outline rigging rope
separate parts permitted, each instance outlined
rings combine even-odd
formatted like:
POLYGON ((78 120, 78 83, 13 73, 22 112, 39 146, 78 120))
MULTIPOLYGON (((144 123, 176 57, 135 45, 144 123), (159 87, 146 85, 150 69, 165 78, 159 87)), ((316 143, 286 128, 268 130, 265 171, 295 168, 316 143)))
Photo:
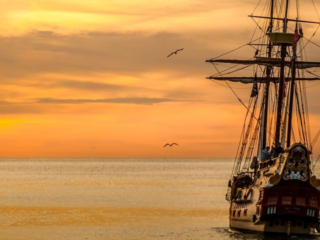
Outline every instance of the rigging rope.
MULTIPOLYGON (((302 84, 301 82, 302 86, 301 88, 300 82, 302 81, 299 81, 300 90, 301 94, 302 107, 304 120, 304 123, 307 141, 307 147, 311 142, 311 135, 309 117, 308 105, 306 89, 306 84, 303 80, 302 84)), ((301 56, 303 61, 304 57, 306 58, 307 54, 306 55, 306 50, 304 49, 302 56, 301 56)), ((305 76, 303 70, 302 73, 302 77, 304 77, 305 76)), ((299 43, 299 46, 303 44, 301 43, 299 43)), ((300 74, 299 70, 298 73, 299 74, 300 74)))
MULTIPOLYGON (((253 136, 252 134, 251 140, 249 143, 249 145, 245 159, 242 170, 243 169, 247 169, 248 172, 249 170, 250 160, 252 157, 253 151, 255 147, 257 142, 256 142, 258 134, 259 134, 259 130, 261 125, 260 126, 259 122, 256 122, 256 127, 255 125, 253 136)), ((260 110, 259 117, 260 121, 261 121, 263 109, 264 109, 265 102, 265 98, 263 98, 263 102, 261 107, 260 110)), ((260 83, 259 90, 261 85, 260 83)))
MULTIPOLYGON (((238 159, 240 162, 241 163, 246 150, 248 139, 250 135, 251 129, 252 124, 253 126, 253 118, 255 118, 254 114, 256 109, 257 99, 258 101, 258 95, 254 98, 253 113, 252 111, 251 116, 249 120, 249 121, 244 137, 242 141, 242 144, 240 153, 238 157, 238 159)), ((241 166, 240 164, 238 170, 237 168, 237 172, 239 175, 241 166)), ((256 121, 259 122, 259 121, 260 120, 256 121)))
POLYGON ((311 143, 311 146, 313 146, 316 142, 318 139, 320 135, 320 130, 319 130, 311 143))
MULTIPOLYGON (((218 84, 223 87, 228 88, 228 86, 226 86, 213 79, 208 79, 217 84, 218 84)), ((243 88, 233 87, 233 89, 249 89, 253 87, 243 88)), ((226 81, 225 79, 224 81, 226 81)))
MULTIPOLYGON (((227 81, 225 80, 227 87, 217 82, 219 85, 230 88, 233 93, 241 104, 247 109, 247 113, 245 119, 237 151, 238 158, 234 165, 232 178, 236 170, 238 172, 245 153, 246 151, 246 158, 243 166, 246 166, 246 161, 252 157, 253 148, 255 148, 257 132, 262 123, 260 111, 258 120, 255 116, 255 108, 258 98, 250 98, 248 107, 245 105, 237 94, 227 81), (253 134, 252 132, 253 128, 252 124, 253 118, 257 120, 253 134), (250 111, 253 101, 254 103, 252 112, 250 111), (250 112, 250 120, 247 118, 250 112), (247 147, 249 137, 251 139, 247 147), (245 125, 248 120, 248 126, 245 125)), ((306 82, 298 81, 294 92, 296 104, 295 103, 297 122, 297 126, 300 138, 306 145, 310 144, 312 146, 309 122, 306 89, 306 82)), ((260 27, 260 20, 258 21, 252 18, 256 25, 254 32, 249 43, 245 44, 226 53, 220 55, 212 59, 216 59, 240 49, 247 45, 261 52, 268 49, 262 45, 256 48, 250 45, 250 44, 259 40, 259 44, 264 40, 265 35, 253 40, 258 28, 263 32, 264 27, 263 23, 260 27)), ((273 97, 273 92, 270 90, 270 100, 274 104, 270 104, 267 110, 271 110, 272 114, 268 115, 270 126, 268 123, 268 128, 272 129, 273 122, 275 117, 276 100, 282 96, 278 96, 278 87, 276 83, 274 83, 275 92, 273 97)), ((226 75, 246 69, 246 71, 249 66, 238 68, 239 63, 220 72, 213 62, 212 64, 218 73, 211 76, 213 77, 218 76, 224 77, 226 75)), ((311 40, 315 35, 320 27, 320 23, 316 29, 311 38, 309 39, 302 37, 299 43, 300 46, 298 54, 304 55, 306 46, 311 43, 319 47, 319 45, 311 41, 311 40), (303 38, 308 41, 304 44, 303 38)), ((274 17, 280 17, 283 13, 285 4, 285 0, 280 1, 275 1, 274 12, 274 17)), ((282 27, 282 22, 278 20, 274 20, 274 28, 279 29, 282 27)), ((296 0, 297 19, 299 19, 299 0, 296 0)), ((254 65, 252 70, 256 72, 260 69, 262 70, 260 65, 256 66, 254 65)), ((271 51, 271 56, 277 55, 276 49, 274 47, 271 51)), ((293 126, 291 130, 292 136, 295 142, 295 134, 293 126)), ((290 48, 288 51, 288 55, 291 59, 292 52, 290 48)), ((255 12, 261 1, 261 0, 259 2, 251 14, 255 12)), ((305 70, 309 73, 318 77, 320 76, 314 74, 307 70, 305 70)), ((316 9, 319 20, 320 20, 319 14, 316 9)), ((267 139, 270 144, 271 138, 267 139)), ((302 70, 302 74, 304 77, 304 70, 302 70)), ((314 1, 311 0, 314 6, 315 7, 314 1)), ((272 73, 274 76, 274 71, 272 68, 272 73)), ((289 87, 287 87, 287 91, 289 92, 289 87)), ((263 107, 259 110, 262 111, 263 107)), ((261 83, 259 87, 260 90, 261 83)))
MULTIPOLYGON (((243 139, 245 138, 245 133, 247 117, 248 117, 249 111, 247 111, 246 114, 244 121, 243 128, 240 136, 240 140, 238 146, 236 157, 234 164, 234 166, 231 175, 230 180, 232 179, 232 175, 233 177, 238 171, 240 169, 242 160, 238 158, 239 151, 241 146, 242 146, 243 139)), ((250 98, 249 101, 248 107, 250 110, 251 106, 252 102, 253 102, 253 98, 250 98)))
POLYGON ((316 13, 318 17, 319 22, 320 21, 320 17, 317 10, 313 0, 311 0, 315 9, 316 13))
MULTIPOLYGON (((250 67, 250 65, 243 67, 227 73, 224 73, 224 75, 226 75, 239 71, 244 69, 250 67)), ((215 77, 215 76, 219 75, 223 77, 222 73, 225 72, 225 71, 230 69, 231 68, 224 70, 218 73, 211 76, 211 77, 215 77)), ((240 64, 236 65, 237 66, 240 64)))
POLYGON ((252 13, 252 16, 253 14, 261 2, 261 0, 260 0, 254 9, 252 13))
POLYGON ((250 42, 243 45, 239 47, 229 51, 214 58, 211 58, 211 60, 213 60, 225 55, 226 55, 239 49, 241 49, 241 48, 246 46, 264 37, 265 36, 261 37, 260 37, 252 41, 250 41, 250 42))
MULTIPOLYGON (((250 111, 247 107, 238 96, 228 83, 226 80, 225 82, 231 90, 233 93, 237 98, 242 105, 249 111, 250 111)), ((212 64, 220 74, 222 77, 223 77, 221 73, 219 71, 214 64, 212 64)), ((255 118, 258 120, 256 117, 255 118)))
POLYGON ((314 169, 320 157, 320 153, 319 155, 313 166, 312 171, 314 171, 314 169))

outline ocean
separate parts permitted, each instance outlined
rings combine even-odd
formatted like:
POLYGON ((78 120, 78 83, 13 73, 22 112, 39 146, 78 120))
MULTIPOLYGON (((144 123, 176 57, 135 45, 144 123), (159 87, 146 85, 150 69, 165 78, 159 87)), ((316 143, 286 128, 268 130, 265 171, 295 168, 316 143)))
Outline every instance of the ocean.
MULTIPOLYGON (((0 240, 61 240, 140 239, 176 239, 191 240, 223 239, 305 239, 297 236, 285 236, 242 233, 228 231, 228 203, 225 199, 227 184, 234 163, 233 159, 84 159, 0 159, 0 240)), ((313 236, 312 239, 320 239, 320 236, 313 236)))

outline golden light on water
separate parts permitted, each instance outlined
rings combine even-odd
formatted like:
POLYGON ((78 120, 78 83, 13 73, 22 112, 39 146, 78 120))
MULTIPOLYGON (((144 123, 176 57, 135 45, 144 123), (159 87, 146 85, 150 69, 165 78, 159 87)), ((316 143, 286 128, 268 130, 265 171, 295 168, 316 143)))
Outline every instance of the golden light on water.
POLYGON ((186 235, 211 234, 213 226, 222 228, 227 222, 228 210, 223 209, 224 203, 219 201, 221 197, 215 198, 215 195, 223 196, 221 189, 225 182, 225 166, 231 166, 231 162, 196 159, 99 159, 88 158, 28 159, 23 158, 15 159, 1 159, 0 172, 0 209, 1 213, 0 224, 2 231, 0 235, 2 239, 65 239, 70 240, 82 238, 107 239, 131 239, 146 238, 152 235, 154 239, 173 236, 177 239, 185 239, 186 235), (212 180, 212 169, 218 169, 219 173, 212 180))
POLYGON ((7 223, 12 222, 12 215, 15 219, 15 223, 10 225, 12 227, 26 227, 30 226, 37 227, 64 227, 84 225, 88 227, 91 226, 117 226, 122 225, 137 226, 150 225, 150 218, 156 219, 151 225, 161 224, 167 218, 171 219, 177 217, 179 222, 184 218, 188 219, 192 218, 221 217, 221 215, 227 216, 225 211, 221 210, 195 209, 190 210, 170 208, 139 208, 95 207, 27 207, 5 206, 1 206, 0 209, 2 213, 0 225, 4 227, 7 223))

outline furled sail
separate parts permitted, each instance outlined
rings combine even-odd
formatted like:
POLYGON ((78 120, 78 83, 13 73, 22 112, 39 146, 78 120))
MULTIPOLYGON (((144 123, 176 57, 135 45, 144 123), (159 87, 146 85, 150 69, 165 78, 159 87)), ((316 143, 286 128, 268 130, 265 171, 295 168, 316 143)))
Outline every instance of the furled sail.
MULTIPOLYGON (((244 83, 245 84, 254 83, 255 80, 260 83, 264 83, 268 82, 268 79, 269 78, 263 77, 219 77, 211 76, 206 78, 209 79, 221 81, 227 81, 244 83)), ((305 81, 311 81, 320 80, 320 78, 316 78, 295 78, 295 80, 300 81, 298 80, 305 81)), ((279 78, 275 77, 270 77, 269 80, 269 82, 278 83, 279 83, 279 78)), ((286 83, 287 82, 291 81, 291 78, 285 78, 286 83)))
MULTIPOLYGON (((281 63, 281 59, 277 58, 258 58, 254 60, 245 60, 225 59, 214 59, 206 60, 206 62, 215 63, 230 63, 246 65, 251 65, 255 64, 260 65, 272 67, 280 67, 281 63)), ((316 67, 320 67, 320 62, 300 62, 296 61, 296 68, 299 69, 303 69, 316 67)), ((291 61, 284 61, 284 66, 289 67, 292 65, 291 61)))
POLYGON ((258 91, 257 78, 256 73, 255 76, 253 86, 251 93, 251 97, 254 97, 258 95, 258 91))

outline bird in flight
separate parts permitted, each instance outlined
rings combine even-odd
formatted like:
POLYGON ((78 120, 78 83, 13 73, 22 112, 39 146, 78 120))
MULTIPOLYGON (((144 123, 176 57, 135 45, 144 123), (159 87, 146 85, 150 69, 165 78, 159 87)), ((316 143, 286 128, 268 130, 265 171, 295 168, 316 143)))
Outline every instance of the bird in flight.
POLYGON ((165 147, 168 146, 172 147, 174 145, 180 146, 176 143, 172 143, 172 144, 167 143, 163 146, 165 147))
POLYGON ((177 52, 183 50, 184 48, 180 49, 179 49, 171 53, 167 56, 167 58, 174 54, 177 54, 177 52))

